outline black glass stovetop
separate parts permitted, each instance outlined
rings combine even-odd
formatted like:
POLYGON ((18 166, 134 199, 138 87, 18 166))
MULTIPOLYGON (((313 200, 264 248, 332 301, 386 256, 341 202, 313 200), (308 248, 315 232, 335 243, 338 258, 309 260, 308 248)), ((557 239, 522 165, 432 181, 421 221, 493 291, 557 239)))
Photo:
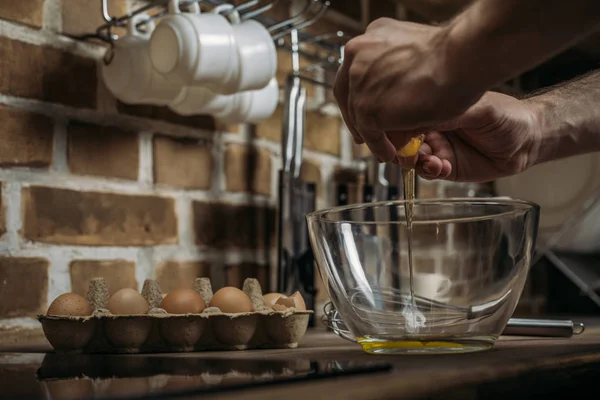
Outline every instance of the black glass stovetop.
POLYGON ((83 399, 171 399, 181 398, 191 399, 218 392, 232 392, 255 387, 301 381, 309 381, 392 370, 388 363, 365 361, 281 360, 212 358, 190 355, 70 355, 21 353, 17 354, 0 354, 0 389, 4 398, 60 400, 83 399))

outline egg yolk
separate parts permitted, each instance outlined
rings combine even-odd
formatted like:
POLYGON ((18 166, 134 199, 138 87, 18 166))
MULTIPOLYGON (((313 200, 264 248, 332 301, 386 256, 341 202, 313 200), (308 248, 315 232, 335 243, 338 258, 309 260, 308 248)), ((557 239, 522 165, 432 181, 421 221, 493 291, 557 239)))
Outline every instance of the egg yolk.
POLYGON ((417 154, 421 146, 423 141, 424 141, 425 135, 422 134, 418 136, 411 138, 410 141, 397 152, 398 156, 403 157, 411 157, 417 154))

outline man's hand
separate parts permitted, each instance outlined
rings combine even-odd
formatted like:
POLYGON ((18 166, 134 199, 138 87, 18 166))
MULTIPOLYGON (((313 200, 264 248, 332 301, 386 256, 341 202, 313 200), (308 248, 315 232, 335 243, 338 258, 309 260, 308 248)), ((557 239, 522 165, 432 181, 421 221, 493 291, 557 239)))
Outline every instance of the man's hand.
POLYGON ((445 59, 446 31, 442 28, 383 18, 371 23, 364 34, 349 41, 345 48, 344 61, 338 72, 334 88, 334 93, 344 119, 356 142, 365 143, 380 162, 394 161, 396 154, 396 149, 386 136, 384 132, 397 131, 411 131, 420 132, 430 129, 433 125, 458 116, 479 99, 483 92, 472 85, 459 85, 454 81, 450 63, 445 59))
MULTIPOLYGON (((432 131, 426 133, 416 164, 417 174, 426 179, 445 179, 455 181, 484 182, 521 172, 538 162, 537 157, 542 139, 540 123, 536 109, 527 102, 499 93, 487 92, 477 103, 456 119, 441 124, 432 131)), ((387 134, 392 143, 406 143, 413 134, 409 133, 393 132, 387 134)))

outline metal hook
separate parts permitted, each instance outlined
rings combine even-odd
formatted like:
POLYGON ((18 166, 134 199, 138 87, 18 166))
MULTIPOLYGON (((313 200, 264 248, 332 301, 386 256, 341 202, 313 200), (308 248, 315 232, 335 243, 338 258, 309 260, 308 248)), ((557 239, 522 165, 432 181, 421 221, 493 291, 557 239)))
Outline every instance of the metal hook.
POLYGON ((101 10, 103 18, 106 22, 111 23, 113 19, 110 15, 109 13, 108 6, 108 0, 102 0, 101 3, 101 10))
POLYGON ((301 20, 304 15, 308 13, 317 5, 319 5, 319 0, 309 0, 303 10, 302 10, 294 16, 293 16, 288 19, 272 25, 268 27, 269 32, 273 32, 281 28, 297 23, 298 20, 301 20))
MULTIPOLYGON (((273 8, 277 4, 279 0, 270 0, 267 4, 255 10, 244 13, 241 19, 246 20, 257 16, 273 8)), ((258 4, 260 1, 250 1, 239 6, 235 9, 239 12, 251 7, 245 7, 246 5, 251 3, 258 4)))
POLYGON ((336 38, 349 40, 353 37, 351 36, 346 34, 345 32, 339 30, 335 32, 324 33, 313 37, 304 41, 306 43, 312 43, 317 44, 322 43, 331 38, 336 38))
POLYGON ((315 15, 311 18, 300 23, 297 23, 290 27, 272 36, 274 40, 276 40, 286 35, 290 32, 296 30, 300 30, 317 22, 325 13, 330 5, 330 1, 321 2, 317 0, 315 4, 320 5, 320 8, 315 15))

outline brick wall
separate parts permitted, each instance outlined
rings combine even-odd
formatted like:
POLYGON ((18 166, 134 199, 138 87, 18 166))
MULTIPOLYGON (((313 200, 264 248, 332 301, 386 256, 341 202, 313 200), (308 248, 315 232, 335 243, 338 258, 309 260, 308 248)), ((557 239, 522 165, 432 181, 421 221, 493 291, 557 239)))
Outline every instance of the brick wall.
MULTIPOLYGON (((274 263, 277 171, 280 165, 281 111, 257 126, 220 126, 208 116, 181 117, 161 107, 124 105, 111 96, 98 77, 98 61, 105 51, 102 45, 74 40, 67 36, 93 32, 102 23, 99 0, 50 0, 0 1, 0 208, 0 331, 21 327, 38 327, 33 315, 44 311, 55 297, 65 291, 85 292, 90 277, 107 276, 111 292, 123 287, 140 288, 145 278, 156 277, 166 292, 199 276, 210 276, 217 286, 227 284, 240 286, 246 276, 257 277, 266 287, 272 278, 267 265, 274 263)), ((337 113, 323 114, 315 109, 318 97, 324 98, 323 90, 311 87, 307 123, 304 177, 319 184, 319 208, 327 205, 327 195, 333 188, 330 178, 337 168, 353 168, 351 144, 337 113)), ((278 76, 281 83, 291 65, 289 53, 280 52, 278 76)), ((126 0, 110 0, 110 15, 122 15, 131 6, 126 0)), ((285 15, 281 7, 273 12, 285 15)))
MULTIPOLYGON (((111 293, 123 287, 140 288, 146 278, 157 277, 164 291, 189 283, 197 276, 210 276, 217 287, 226 284, 240 286, 245 277, 256 277, 267 287, 274 277, 269 265, 275 265, 276 176, 280 166, 281 107, 272 117, 258 125, 221 126, 208 116, 181 117, 162 107, 124 105, 111 96, 98 77, 98 63, 104 52, 104 46, 72 39, 68 36, 92 32, 102 23, 99 0, 38 0, 16 1, 0 0, 0 311, 0 332, 39 326, 32 317, 45 310, 54 297, 69 290, 84 294, 89 280, 95 276, 107 277, 111 293)), ((322 88, 308 87, 309 101, 302 177, 318 184, 317 208, 331 205, 336 179, 357 167, 356 158, 363 154, 353 146, 337 111, 319 111, 317 106, 328 97, 322 88)), ((446 196, 449 185, 425 184, 421 197, 446 196)), ((279 53, 278 79, 284 78, 292 63, 288 53, 279 53)), ((126 0, 110 0, 110 15, 122 15, 130 6, 126 0)), ((338 25, 325 21, 310 29, 314 31, 335 29, 338 25)), ((319 308, 327 299, 319 279, 319 308)), ((288 11, 279 8, 273 11, 279 18, 288 11)))

